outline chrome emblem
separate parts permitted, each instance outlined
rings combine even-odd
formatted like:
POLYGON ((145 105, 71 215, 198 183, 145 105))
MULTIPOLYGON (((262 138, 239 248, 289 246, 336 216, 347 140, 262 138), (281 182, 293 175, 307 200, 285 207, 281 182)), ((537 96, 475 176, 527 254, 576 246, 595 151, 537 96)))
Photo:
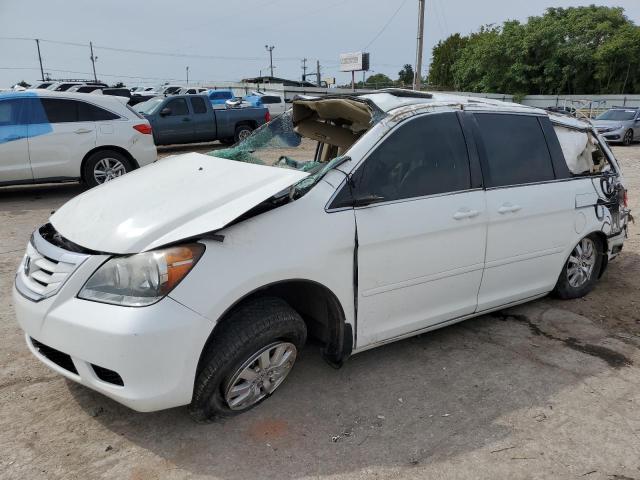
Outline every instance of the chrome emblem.
POLYGON ((31 260, 30 256, 26 256, 24 262, 23 267, 23 271, 25 275, 25 276, 29 276, 30 272, 30 266, 31 260))

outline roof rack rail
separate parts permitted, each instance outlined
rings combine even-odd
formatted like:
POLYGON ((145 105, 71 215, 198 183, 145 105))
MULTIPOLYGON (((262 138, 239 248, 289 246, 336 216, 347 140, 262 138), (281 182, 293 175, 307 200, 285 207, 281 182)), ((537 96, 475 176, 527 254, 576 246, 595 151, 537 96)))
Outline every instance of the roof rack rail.
POLYGON ((420 98, 424 98, 429 99, 434 98, 432 94, 428 92, 418 91, 410 89, 394 88, 388 88, 384 89, 376 90, 373 92, 369 92, 368 94, 386 93, 397 97, 420 98))

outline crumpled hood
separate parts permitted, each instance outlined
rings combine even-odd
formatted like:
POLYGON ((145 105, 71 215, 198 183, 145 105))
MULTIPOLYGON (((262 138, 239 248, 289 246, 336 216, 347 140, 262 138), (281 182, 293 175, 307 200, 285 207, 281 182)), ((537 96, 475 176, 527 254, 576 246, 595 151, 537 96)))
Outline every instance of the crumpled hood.
POLYGON ((85 248, 115 254, 138 253, 222 228, 261 202, 305 178, 308 174, 300 171, 239 162, 196 153, 189 153, 164 159, 90 190, 70 200, 51 216, 50 221, 55 229, 65 238, 85 248))

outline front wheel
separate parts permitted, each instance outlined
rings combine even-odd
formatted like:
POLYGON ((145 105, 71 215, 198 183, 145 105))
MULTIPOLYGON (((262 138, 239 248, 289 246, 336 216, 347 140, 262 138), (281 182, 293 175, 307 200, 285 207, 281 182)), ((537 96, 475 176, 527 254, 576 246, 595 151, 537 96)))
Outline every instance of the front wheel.
POLYGON ((625 134, 623 138, 623 145, 625 146, 629 146, 633 143, 633 139, 634 135, 633 134, 633 130, 629 129, 625 134))
POLYGON ((94 187, 119 177, 129 172, 133 169, 129 160, 122 154, 118 152, 110 150, 104 150, 93 153, 87 160, 84 165, 82 176, 86 184, 90 187, 94 187))
POLYGON ((593 289, 598 279, 602 265, 602 259, 604 247, 601 239, 597 236, 592 234, 584 238, 575 246, 568 259, 560 275, 553 293, 560 298, 565 299, 571 299, 583 297, 593 289))
POLYGON ((204 352, 196 377, 192 400, 188 411, 194 419, 201 422, 234 415, 249 410, 270 396, 284 381, 292 369, 306 338, 306 326, 301 316, 285 302, 277 298, 259 298, 241 306, 225 320, 204 352))

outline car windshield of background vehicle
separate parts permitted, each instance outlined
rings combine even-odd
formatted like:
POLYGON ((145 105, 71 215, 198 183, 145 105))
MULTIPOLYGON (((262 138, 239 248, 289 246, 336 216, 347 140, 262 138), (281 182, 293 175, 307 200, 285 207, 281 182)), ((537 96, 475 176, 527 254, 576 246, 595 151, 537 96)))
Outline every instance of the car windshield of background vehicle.
POLYGON ((625 110, 619 109, 617 110, 610 110, 605 112, 597 117, 596 116, 596 120, 626 121, 633 120, 637 112, 636 110, 625 110))
POLYGON ((133 106, 134 110, 142 114, 150 115, 153 114, 164 100, 164 98, 155 98, 138 104, 133 106))

